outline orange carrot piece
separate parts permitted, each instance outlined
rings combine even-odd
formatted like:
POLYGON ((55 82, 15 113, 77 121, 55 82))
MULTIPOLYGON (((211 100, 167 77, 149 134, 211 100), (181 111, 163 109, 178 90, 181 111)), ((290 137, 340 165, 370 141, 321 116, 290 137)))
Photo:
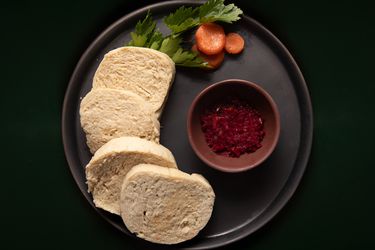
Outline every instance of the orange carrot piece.
POLYGON ((224 49, 225 45, 225 41, 226 39, 224 30, 220 25, 213 23, 207 23, 200 25, 195 34, 195 38, 198 49, 203 53, 207 55, 213 55, 218 54, 224 49))
POLYGON ((244 40, 241 35, 240 35, 237 33, 228 33, 226 37, 225 50, 230 54, 237 54, 241 53, 244 48, 244 40))
POLYGON ((211 68, 214 69, 218 68, 222 63, 224 60, 224 52, 223 50, 217 54, 213 55, 207 55, 203 53, 201 53, 198 49, 196 44, 194 44, 191 49, 193 51, 194 51, 198 52, 203 59, 205 61, 206 61, 211 68))

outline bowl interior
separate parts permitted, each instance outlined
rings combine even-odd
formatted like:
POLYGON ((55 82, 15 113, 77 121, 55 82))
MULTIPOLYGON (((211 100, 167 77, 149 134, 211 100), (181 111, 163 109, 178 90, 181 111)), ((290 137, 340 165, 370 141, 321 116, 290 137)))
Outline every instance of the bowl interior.
POLYGON ((252 168, 264 161, 270 154, 273 150, 277 142, 280 128, 279 121, 279 116, 277 108, 271 97, 261 88, 256 84, 240 80, 228 80, 210 86, 201 92, 193 102, 189 113, 188 126, 189 139, 194 150, 201 159, 209 165, 220 170, 228 172, 237 172, 252 168), (262 147, 252 153, 242 155, 238 158, 223 156, 217 154, 212 151, 207 144, 201 127, 200 118, 201 114, 210 106, 215 103, 225 100, 229 96, 237 97, 246 101, 259 112, 264 121, 264 127, 265 135, 262 143, 262 147))

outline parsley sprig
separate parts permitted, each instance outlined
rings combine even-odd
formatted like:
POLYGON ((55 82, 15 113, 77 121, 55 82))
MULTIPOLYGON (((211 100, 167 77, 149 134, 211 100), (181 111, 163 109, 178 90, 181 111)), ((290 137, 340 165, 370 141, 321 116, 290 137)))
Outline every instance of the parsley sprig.
POLYGON ((173 13, 172 13, 164 19, 164 22, 173 33, 180 33, 197 26, 203 23, 210 22, 220 21, 222 22, 231 23, 240 19, 239 15, 243 14, 242 10, 233 4, 225 5, 223 0, 209 0, 204 4, 199 7, 195 8, 182 6, 173 13))

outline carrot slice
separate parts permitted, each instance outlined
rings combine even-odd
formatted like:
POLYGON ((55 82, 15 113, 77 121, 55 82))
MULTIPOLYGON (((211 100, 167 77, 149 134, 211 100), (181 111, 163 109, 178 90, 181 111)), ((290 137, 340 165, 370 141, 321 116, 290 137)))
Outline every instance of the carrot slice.
POLYGON ((244 48, 244 40, 241 35, 240 35, 237 33, 228 33, 226 37, 225 50, 230 54, 239 54, 244 48))
POLYGON ((191 49, 193 51, 194 51, 198 52, 203 59, 205 61, 206 61, 211 68, 214 69, 218 68, 222 63, 224 60, 224 52, 223 50, 217 54, 213 55, 207 55, 203 53, 201 53, 198 49, 196 44, 194 44, 191 49))
POLYGON ((220 25, 213 23, 207 23, 200 25, 195 34, 195 37, 198 49, 203 53, 207 55, 212 55, 220 53, 224 48, 225 46, 225 41, 226 39, 224 30, 220 25))

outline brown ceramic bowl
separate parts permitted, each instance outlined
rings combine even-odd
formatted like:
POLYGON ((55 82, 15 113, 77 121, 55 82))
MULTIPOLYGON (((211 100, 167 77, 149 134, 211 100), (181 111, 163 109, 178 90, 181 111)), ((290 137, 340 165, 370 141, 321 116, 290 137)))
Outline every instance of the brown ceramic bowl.
POLYGON ((280 130, 280 121, 278 109, 271 96, 262 88, 258 85, 248 81, 236 79, 231 79, 216 83, 206 88, 201 92, 197 96, 192 103, 189 111, 187 128, 190 143, 193 149, 200 159, 210 166, 216 169, 227 172, 239 172, 254 168, 267 159, 273 151, 278 141, 280 130), (251 153, 246 153, 237 158, 219 155, 212 151, 207 144, 201 127, 200 118, 205 109, 213 104, 218 102, 228 96, 234 96, 248 101, 249 104, 259 112, 264 121, 264 127, 265 135, 262 142, 262 147, 251 153))

